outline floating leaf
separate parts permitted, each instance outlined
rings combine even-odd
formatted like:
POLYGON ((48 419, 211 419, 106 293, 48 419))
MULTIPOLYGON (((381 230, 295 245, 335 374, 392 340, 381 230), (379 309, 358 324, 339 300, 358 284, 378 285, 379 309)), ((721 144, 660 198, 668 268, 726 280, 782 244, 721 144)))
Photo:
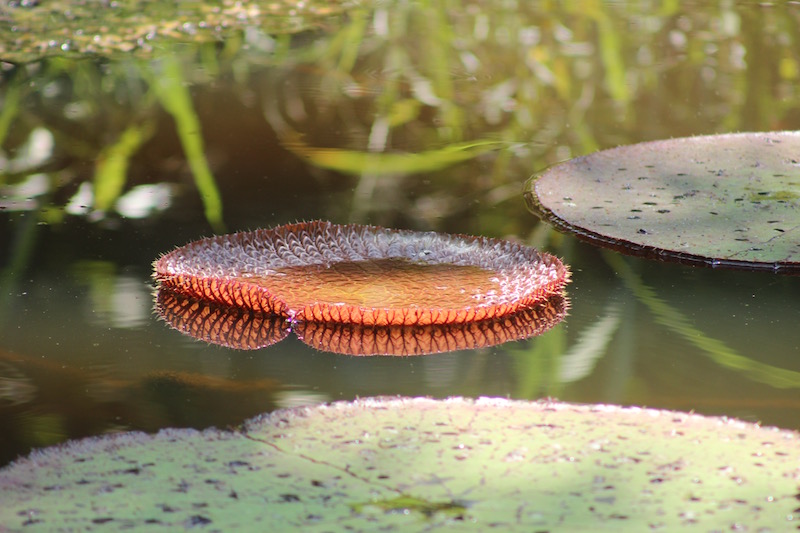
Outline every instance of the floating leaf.
POLYGON ((431 324, 423 326, 368 326, 328 322, 288 322, 283 316, 260 313, 244 308, 229 307, 197 300, 165 290, 158 290, 156 307, 157 312, 169 325, 185 334, 204 341, 236 349, 249 350, 262 348, 283 340, 292 329, 299 339, 316 349, 351 355, 376 355, 415 356, 459 350, 483 348, 542 334, 564 319, 568 307, 567 300, 562 294, 555 295, 529 308, 501 318, 458 324, 431 324))
POLYGON ((189 296, 235 307, 284 316, 296 321, 350 323, 381 326, 467 323, 506 316, 531 307, 553 295, 560 294, 569 279, 569 270, 557 258, 529 247, 498 239, 396 230, 360 225, 340 225, 318 221, 286 225, 271 229, 208 238, 188 244, 161 257, 155 264, 155 277, 162 287, 189 296))
POLYGON ((784 273, 800 272, 800 132, 777 132, 704 136, 642 143, 598 152, 554 166, 530 181, 525 196, 531 208, 547 221, 586 240, 631 254, 716 267, 766 269, 784 273))
POLYGON ((489 399, 369 399, 274 412, 248 421, 243 431, 162 430, 157 436, 129 433, 84 440, 41 451, 0 470, 0 523, 11 530, 82 530, 105 525, 111 529, 156 527, 176 529, 203 526, 225 531, 269 529, 337 531, 418 530, 522 531, 651 530, 790 530, 797 519, 799 434, 727 419, 648 409, 489 399))

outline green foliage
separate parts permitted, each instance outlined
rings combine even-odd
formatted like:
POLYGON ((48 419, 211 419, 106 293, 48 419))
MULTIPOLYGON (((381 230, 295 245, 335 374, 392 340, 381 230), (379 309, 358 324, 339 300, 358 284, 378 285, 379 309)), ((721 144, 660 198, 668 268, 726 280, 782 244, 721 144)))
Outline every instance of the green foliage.
POLYGON ((357 175, 368 174, 376 176, 388 176, 428 172, 448 167, 472 159, 497 147, 498 141, 485 140, 451 144, 443 148, 414 153, 376 153, 330 148, 316 148, 302 145, 299 141, 285 142, 284 146, 305 158, 315 166, 344 173, 357 175))
POLYGON ((154 132, 154 126, 151 122, 143 124, 132 124, 122 132, 117 142, 104 149, 99 155, 96 163, 94 181, 94 208, 102 212, 110 210, 119 197, 125 185, 127 178, 127 173, 131 157, 140 149, 141 145, 149 139, 154 132))
POLYGON ((164 57, 161 61, 161 69, 157 69, 150 73, 151 85, 164 108, 174 119, 178 135, 204 206, 206 218, 217 233, 224 233, 225 229, 222 212, 222 200, 214 178, 206 158, 202 136, 202 128, 195 111, 183 73, 181 64, 173 57, 164 57))
MULTIPOLYGON (((13 132, 3 146, 11 150, 34 124, 50 129, 57 141, 53 161, 68 156, 69 177, 53 176, 53 184, 89 178, 77 170, 113 145, 127 128, 158 115, 147 87, 168 68, 182 79, 184 104, 169 103, 160 89, 159 103, 172 114, 210 224, 221 228, 220 200, 205 152, 214 152, 195 131, 214 131, 219 117, 194 109, 195 94, 214 89, 229 99, 256 100, 255 116, 262 115, 290 151, 300 139, 309 152, 339 154, 335 163, 322 156, 305 160, 325 171, 316 175, 325 183, 338 182, 341 172, 355 192, 348 203, 338 206, 340 217, 392 224, 394 219, 409 219, 417 226, 446 225, 448 220, 480 211, 467 231, 494 234, 518 233, 531 223, 518 199, 518 185, 535 169, 597 149, 655 137, 665 138, 721 130, 796 128, 799 64, 797 26, 786 5, 768 11, 752 5, 683 6, 672 1, 653 6, 585 1, 566 3, 498 3, 488 6, 444 0, 418 2, 306 4, 297 13, 288 13, 289 3, 247 4, 146 3, 140 14, 134 2, 119 2, 114 20, 120 24, 118 40, 110 30, 99 43, 90 44, 95 17, 107 25, 104 8, 84 15, 85 6, 72 6, 75 20, 85 24, 80 35, 65 21, 39 33, 38 16, 63 16, 53 5, 8 9, 17 30, 7 41, 27 59, 59 55, 30 71, 37 87, 67 86, 70 102, 14 92, 14 87, 30 85, 28 73, 21 71, 2 90, 9 105, 20 99, 21 106, 4 105, 0 125, 13 132), (490 140, 505 144, 479 158, 442 157, 438 151, 490 140), (108 64, 65 59, 99 54, 114 59, 108 64), (67 122, 54 119, 65 106, 73 111, 67 122), (40 47, 28 38, 57 43, 40 47), (742 61, 757 52, 761 61, 742 61), (203 17, 204 25, 192 24, 193 17, 203 17), (490 215, 496 205, 505 217, 490 215), (307 30, 295 38, 285 32, 307 30), (144 61, 131 61, 131 51, 144 61), (399 163, 395 173, 384 169, 399 163)), ((143 173, 134 160, 154 149, 146 145, 131 158, 125 188, 143 173)), ((147 170, 151 180, 169 182, 176 178, 147 170)), ((242 143, 247 132, 231 132, 242 143)), ((9 48, 6 60, 20 60, 9 48)))
POLYGON ((113 3, 77 2, 66 0, 55 0, 44 4, 12 3, 4 7, 0 20, 0 57, 5 61, 19 63, 34 61, 47 56, 83 57, 90 55, 115 58, 149 57, 176 42, 195 44, 222 40, 229 31, 255 26, 270 33, 296 33, 332 19, 357 4, 349 0, 308 0, 300 4, 290 0, 278 0, 267 3, 247 1, 229 2, 218 0, 203 2, 171 0, 161 1, 139 0, 118 0, 113 3))

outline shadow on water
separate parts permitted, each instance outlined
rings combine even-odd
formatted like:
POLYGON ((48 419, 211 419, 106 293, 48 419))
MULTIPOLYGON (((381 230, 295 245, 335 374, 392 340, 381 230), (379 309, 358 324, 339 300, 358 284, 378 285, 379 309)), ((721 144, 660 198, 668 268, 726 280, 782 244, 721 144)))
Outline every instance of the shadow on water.
POLYGON ((257 27, 223 29, 199 43, 177 44, 167 38, 135 54, 83 56, 74 42, 68 56, 4 58, 0 92, 0 426, 0 461, 4 463, 32 448, 86 435, 171 426, 226 426, 277 407, 377 395, 556 397, 566 401, 632 404, 722 414, 798 429, 798 280, 744 272, 724 273, 607 255, 545 227, 527 212, 522 197, 523 182, 534 172, 562 160, 619 144, 714 132, 800 128, 800 58, 797 48, 800 13, 796 6, 668 6, 653 14, 647 7, 601 4, 586 10, 533 4, 468 10, 445 1, 377 5, 299 28, 295 34, 257 27), (310 219, 381 224, 393 227, 512 238, 557 254, 573 267, 569 317, 543 335, 511 343, 420 358, 360 358, 320 352, 292 338, 261 350, 242 352, 187 339, 154 317, 150 262, 176 246, 221 230, 245 230, 310 219))

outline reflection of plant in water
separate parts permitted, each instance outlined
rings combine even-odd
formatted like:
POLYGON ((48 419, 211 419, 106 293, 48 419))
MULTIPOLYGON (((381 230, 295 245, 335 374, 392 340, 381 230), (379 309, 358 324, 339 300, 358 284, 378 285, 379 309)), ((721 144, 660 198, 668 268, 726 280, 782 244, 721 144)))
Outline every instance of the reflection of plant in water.
MULTIPOLYGON (((8 186, 23 184, 33 172, 45 172, 56 202, 75 190, 76 184, 87 183, 89 176, 81 163, 87 160, 95 162, 90 187, 81 186, 66 207, 68 214, 89 214, 96 219, 117 208, 126 216, 140 216, 121 209, 116 203, 132 184, 147 178, 148 169, 135 160, 144 146, 155 135, 158 114, 157 101, 173 117, 184 152, 205 206, 207 219, 217 229, 222 229, 221 201, 202 148, 201 129, 178 60, 166 56, 161 63, 133 62, 115 63, 101 71, 92 63, 54 60, 41 66, 54 80, 41 82, 51 89, 41 94, 28 92, 28 100, 36 102, 32 109, 7 107, 17 112, 14 130, 9 140, 12 154, 28 132, 28 144, 34 143, 36 132, 42 132, 53 146, 43 159, 27 164, 17 156, 6 163, 4 180, 8 186)), ((14 118, 10 111, 0 116, 0 126, 14 118)), ((6 97, 12 105, 20 98, 10 90, 6 97)), ((56 222, 64 215, 52 212, 48 222, 56 222)), ((17 73, 14 80, 26 80, 24 73, 17 73)), ((163 209, 165 205, 152 205, 151 211, 163 209)))
POLYGON ((2 104, 2 109, 0 109, 0 146, 3 146, 9 130, 11 123, 19 111, 19 107, 21 88, 20 77, 16 77, 7 84, 2 104))
MULTIPOLYGON (((131 99, 138 100, 142 85, 119 68, 110 68, 106 76, 101 76, 96 67, 87 62, 53 61, 28 69, 34 73, 30 76, 20 66, 13 76, 12 84, 18 82, 23 88, 22 101, 4 144, 9 159, 3 166, 0 181, 5 187, 4 193, 14 197, 14 187, 30 182, 32 176, 42 175, 47 183, 46 191, 53 193, 52 201, 57 205, 65 203, 64 198, 74 192, 78 183, 86 181, 91 175, 85 162, 96 162, 94 184, 100 188, 101 204, 112 203, 121 184, 114 183, 127 178, 125 166, 142 141, 148 137, 146 126, 140 126, 127 108, 131 99), (19 159, 36 148, 41 154, 38 158, 24 162, 19 159), (116 99, 109 99, 100 86, 115 94, 116 99), (33 91, 32 87, 44 86, 43 90, 33 91), (45 145, 50 146, 46 153, 41 153, 45 145), (28 145, 31 149, 20 150, 28 145)), ((13 210, 35 210, 47 205, 47 200, 30 206, 18 205, 13 210)), ((141 116, 147 116, 150 112, 144 104, 141 116)), ((47 222, 56 222, 61 218, 54 214, 47 222)))
MULTIPOLYGON (((600 361, 613 356, 615 390, 608 389, 609 401, 624 403, 625 389, 632 386, 632 362, 641 351, 629 343, 630 327, 637 323, 631 315, 633 307, 621 300, 613 299, 592 322, 568 337, 567 332, 570 319, 538 337, 509 347, 507 351, 513 358, 517 376, 514 396, 520 398, 563 397, 566 384, 577 382, 591 375, 600 361)), ((705 355, 717 365, 736 372, 753 381, 779 389, 800 388, 800 372, 767 364, 743 355, 720 340, 711 337, 692 324, 688 316, 659 297, 653 288, 646 285, 630 265, 630 261, 614 252, 603 251, 603 257, 637 301, 642 303, 652 314, 656 322, 705 355)), ((538 231, 530 241, 533 246, 550 249, 570 264, 571 251, 556 243, 547 244, 551 236, 557 239, 561 236, 551 228, 546 231, 538 231)), ((580 308, 583 300, 572 298, 573 306, 580 308)))
POLYGON ((752 380, 778 388, 800 388, 800 372, 777 367, 743 356, 720 340, 710 337, 694 326, 686 315, 659 298, 653 289, 645 284, 634 272, 623 257, 615 253, 604 251, 603 254, 606 260, 615 270, 628 288, 650 311, 657 322, 682 338, 688 343, 694 346, 719 365, 740 373, 752 380))
POLYGON ((93 208, 100 212, 106 212, 110 210, 119 198, 126 183, 131 158, 154 133, 154 127, 153 122, 149 121, 142 124, 131 124, 121 133, 117 142, 103 149, 98 156, 95 168, 93 196, 93 208))
POLYGON ((246 309, 229 307, 185 297, 163 289, 157 292, 156 311, 162 319, 175 329, 189 336, 206 342, 240 350, 255 350, 267 347, 286 338, 291 330, 304 343, 318 350, 357 356, 420 356, 462 350, 475 350, 540 335, 562 320, 568 304, 564 296, 556 295, 530 309, 502 318, 459 324, 441 324, 421 326, 368 326, 328 322, 307 322, 297 321, 290 323, 280 316, 253 312, 246 309))
MULTIPOLYGON (((535 339, 511 345, 507 350, 513 359, 517 378, 515 393, 516 398, 534 399, 549 396, 557 397, 562 389, 559 377, 561 361, 567 349, 567 334, 565 324, 561 323, 535 339)), ((570 241, 566 241, 550 227, 543 224, 537 226, 527 243, 538 249, 551 249, 554 253, 568 264, 571 256, 570 241)))
MULTIPOLYGON (((515 398, 535 399, 543 397, 561 397, 567 384, 576 382, 592 374, 598 362, 608 354, 609 344, 614 336, 620 333, 622 311, 617 303, 612 302, 603 310, 603 314, 594 322, 576 333, 573 340, 568 339, 566 324, 560 324, 530 342, 520 344, 507 350, 513 358, 517 377, 515 398)), ((565 239, 551 227, 544 225, 537 227, 529 241, 533 247, 551 249, 569 264, 573 254, 572 247, 574 241, 565 239)), ((628 371, 623 371, 623 379, 627 378, 628 371)))

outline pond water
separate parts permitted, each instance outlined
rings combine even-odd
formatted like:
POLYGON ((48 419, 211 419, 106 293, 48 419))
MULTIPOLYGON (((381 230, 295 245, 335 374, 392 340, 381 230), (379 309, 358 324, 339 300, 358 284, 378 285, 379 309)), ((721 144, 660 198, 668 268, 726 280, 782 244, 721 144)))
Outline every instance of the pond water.
POLYGON ((561 160, 617 145, 695 134, 800 129, 800 6, 778 5, 653 7, 587 3, 586 10, 502 1, 490 10, 482 3, 420 0, 355 10, 291 37, 271 35, 256 28, 229 32, 224 43, 156 45, 155 50, 100 59, 50 58, 27 64, 3 63, 0 126, 0 466, 35 448, 85 436, 128 430, 154 431, 164 427, 226 427, 275 408, 378 395, 487 396, 647 406, 727 415, 800 430, 800 278, 762 273, 711 270, 630 258, 597 249, 544 226, 524 208, 523 184, 534 172, 561 160), (542 336, 493 347, 417 357, 352 357, 317 351, 293 337, 258 351, 238 351, 198 341, 173 330, 153 313, 152 262, 161 254, 200 237, 314 219, 509 238, 555 253, 573 268, 568 318, 542 336))

